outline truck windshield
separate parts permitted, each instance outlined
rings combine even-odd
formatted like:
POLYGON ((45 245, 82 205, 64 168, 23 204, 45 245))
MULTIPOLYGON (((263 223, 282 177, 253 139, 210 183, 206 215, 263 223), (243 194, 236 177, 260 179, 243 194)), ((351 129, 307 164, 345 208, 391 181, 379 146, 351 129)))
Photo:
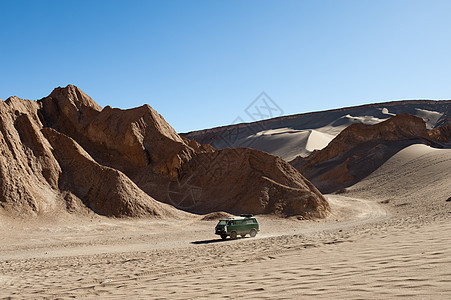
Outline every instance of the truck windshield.
POLYGON ((224 220, 220 220, 218 224, 219 225, 226 225, 226 221, 224 220))

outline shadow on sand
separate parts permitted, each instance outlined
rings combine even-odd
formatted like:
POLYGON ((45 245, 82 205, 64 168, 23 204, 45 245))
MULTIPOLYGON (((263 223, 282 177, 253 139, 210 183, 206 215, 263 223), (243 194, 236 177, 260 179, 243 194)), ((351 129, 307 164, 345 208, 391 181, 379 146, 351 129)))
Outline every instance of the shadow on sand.
POLYGON ((191 242, 191 244, 206 244, 217 243, 230 241, 230 239, 222 240, 224 239, 209 239, 211 240, 207 240, 195 241, 191 242))
MULTIPOLYGON (((222 239, 212 239, 208 240, 196 241, 191 242, 191 244, 208 244, 224 242, 231 241, 233 240, 229 238, 224 240, 222 239)), ((236 241, 237 240, 240 239, 244 239, 247 237, 237 237, 236 241)))

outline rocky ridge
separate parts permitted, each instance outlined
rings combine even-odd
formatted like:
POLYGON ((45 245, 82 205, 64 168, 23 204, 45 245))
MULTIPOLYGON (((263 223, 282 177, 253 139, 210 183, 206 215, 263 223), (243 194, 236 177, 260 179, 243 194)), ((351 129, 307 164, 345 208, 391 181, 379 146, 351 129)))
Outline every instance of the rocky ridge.
POLYGON ((127 110, 114 109, 108 106, 103 109, 88 96, 75 86, 70 85, 64 88, 57 88, 49 96, 37 101, 24 100, 14 97, 0 102, 0 152, 0 205, 3 209, 20 214, 36 214, 48 212, 61 207, 71 211, 78 211, 88 208, 97 213, 109 216, 184 216, 174 206, 189 212, 204 213, 215 211, 225 211, 231 213, 273 213, 284 216, 299 215, 309 218, 323 217, 330 211, 327 202, 315 187, 288 163, 269 154, 250 149, 216 150, 210 146, 200 144, 178 135, 162 116, 147 105, 127 110))

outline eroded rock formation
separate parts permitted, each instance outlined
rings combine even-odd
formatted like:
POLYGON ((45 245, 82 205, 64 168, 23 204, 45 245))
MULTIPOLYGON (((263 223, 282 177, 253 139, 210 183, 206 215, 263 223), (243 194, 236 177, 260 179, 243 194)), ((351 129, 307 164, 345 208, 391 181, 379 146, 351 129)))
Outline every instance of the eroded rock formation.
POLYGON ((144 215, 177 216, 182 214, 167 203, 187 211, 206 213, 214 211, 226 211, 232 213, 274 213, 285 216, 300 215, 307 217, 324 217, 330 209, 327 202, 314 186, 285 161, 265 153, 249 149, 218 150, 179 136, 163 117, 148 105, 128 110, 115 109, 108 106, 103 109, 77 87, 70 85, 64 88, 57 88, 49 96, 37 101, 30 101, 12 97, 5 101, 0 101, 0 152, 0 205, 5 209, 19 213, 40 213, 61 207, 72 210, 85 206, 100 214, 111 216, 139 216, 144 215))

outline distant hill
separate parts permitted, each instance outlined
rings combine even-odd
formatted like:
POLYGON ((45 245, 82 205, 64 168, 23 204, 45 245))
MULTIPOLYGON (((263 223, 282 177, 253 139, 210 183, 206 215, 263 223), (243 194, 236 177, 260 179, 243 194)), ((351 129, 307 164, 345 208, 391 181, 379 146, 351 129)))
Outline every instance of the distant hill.
POLYGON ((202 130, 182 134, 180 135, 203 144, 209 144, 218 149, 241 147, 249 147, 276 155, 288 161, 292 160, 298 156, 306 157, 315 150, 322 149, 345 128, 352 124, 358 123, 370 125, 379 123, 396 115, 406 113, 422 118, 426 123, 427 130, 451 123, 451 100, 434 101, 430 100, 408 100, 371 104, 353 107, 294 115, 274 118, 251 123, 245 123, 202 130))

